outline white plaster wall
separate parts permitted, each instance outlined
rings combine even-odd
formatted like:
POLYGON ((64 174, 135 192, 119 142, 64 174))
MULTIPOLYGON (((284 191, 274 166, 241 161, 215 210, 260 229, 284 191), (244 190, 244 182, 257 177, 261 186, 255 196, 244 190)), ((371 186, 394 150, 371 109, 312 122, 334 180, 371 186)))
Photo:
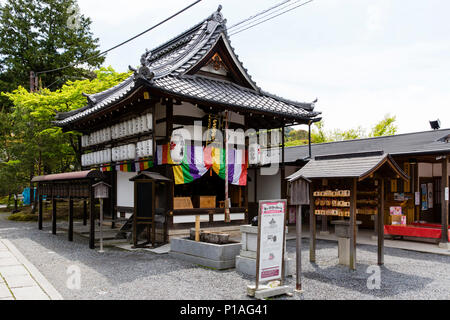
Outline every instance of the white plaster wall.
POLYGON ((273 200, 281 198, 281 174, 280 169, 276 175, 260 175, 260 169, 258 170, 257 187, 257 200, 273 200))
POLYGON ((418 163, 418 167, 419 177, 433 177, 433 165, 430 163, 418 163))
POLYGON ((117 206, 126 207, 134 207, 134 183, 128 180, 137 174, 136 173, 130 172, 131 173, 125 172, 117 172, 117 206))
MULTIPOLYGON (((440 163, 434 163, 433 166, 433 177, 441 177, 442 175, 442 164, 440 163)), ((450 173, 450 164, 449 162, 447 171, 450 173)))

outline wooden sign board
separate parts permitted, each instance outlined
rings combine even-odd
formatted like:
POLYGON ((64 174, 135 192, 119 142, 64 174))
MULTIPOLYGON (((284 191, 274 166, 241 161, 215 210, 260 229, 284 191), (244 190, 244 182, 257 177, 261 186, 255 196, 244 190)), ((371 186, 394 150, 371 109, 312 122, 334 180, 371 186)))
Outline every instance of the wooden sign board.
POLYGON ((102 199, 109 198, 109 188, 110 186, 108 184, 101 182, 92 186, 94 189, 94 197, 98 199, 102 199))
POLYGON ((265 282, 277 280, 282 280, 284 269, 284 258, 286 222, 287 200, 265 200, 259 202, 258 227, 257 260, 256 271, 256 290, 258 290, 258 286, 260 282, 265 282))

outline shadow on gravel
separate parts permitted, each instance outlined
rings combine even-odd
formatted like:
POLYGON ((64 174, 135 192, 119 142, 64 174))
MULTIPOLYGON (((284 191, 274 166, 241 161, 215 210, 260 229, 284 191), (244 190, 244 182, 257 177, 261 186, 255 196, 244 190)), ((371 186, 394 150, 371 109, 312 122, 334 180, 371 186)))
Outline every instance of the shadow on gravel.
MULTIPOLYGON (((131 252, 112 247, 105 247, 105 253, 98 253, 98 247, 94 250, 89 249, 88 244, 89 240, 74 233, 74 242, 67 241, 67 233, 58 229, 57 235, 51 235, 51 227, 47 223, 42 230, 38 230, 36 223, 22 223, 6 221, 0 216, 0 236, 13 240, 21 240, 22 246, 30 244, 39 246, 39 259, 32 256, 27 256, 33 264, 35 258, 41 262, 46 260, 50 261, 61 260, 58 264, 59 272, 65 272, 65 269, 71 265, 77 265, 89 268, 105 277, 110 284, 117 285, 151 277, 156 277, 188 269, 198 268, 199 266, 172 258, 166 254, 162 255, 157 255, 153 253, 144 251, 139 251, 131 252)), ((27 252, 19 247, 19 250, 28 255, 27 252)))
MULTIPOLYGON (((391 256, 405 258, 414 260, 433 261, 433 262, 450 263, 450 256, 436 254, 430 253, 416 252, 411 250, 407 250, 396 248, 392 248, 386 247, 384 248, 385 256, 391 256)), ((337 251, 338 246, 337 242, 329 240, 316 240, 317 250, 323 249, 336 248, 337 251)), ((375 254, 374 255, 375 262, 377 258, 377 246, 375 245, 357 244, 357 251, 361 250, 368 252, 375 254)), ((287 246, 288 252, 295 253, 296 247, 296 240, 287 240, 287 246)), ((302 239, 302 252, 309 251, 309 239, 302 239)))
POLYGON ((393 271, 385 266, 380 266, 381 276, 381 285, 380 289, 369 289, 368 282, 373 283, 368 279, 373 273, 365 273, 368 269, 369 265, 363 264, 357 264, 357 271, 350 271, 347 266, 338 265, 324 268, 320 268, 315 264, 310 265, 315 269, 314 273, 310 271, 302 273, 304 277, 310 279, 333 285, 372 296, 375 298, 395 298, 395 296, 405 292, 410 292, 419 291, 432 282, 432 278, 417 276, 413 276, 393 271))

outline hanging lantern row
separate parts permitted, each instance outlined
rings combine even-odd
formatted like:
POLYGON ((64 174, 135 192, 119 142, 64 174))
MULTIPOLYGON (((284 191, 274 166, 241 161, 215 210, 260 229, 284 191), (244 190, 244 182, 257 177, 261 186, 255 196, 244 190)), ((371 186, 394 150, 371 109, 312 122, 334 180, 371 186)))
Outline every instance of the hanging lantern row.
POLYGON ((104 150, 83 154, 81 159, 83 167, 108 163, 121 161, 130 160, 137 158, 141 158, 148 157, 153 155, 153 141, 151 140, 141 141, 136 144, 130 144, 112 148, 112 149, 109 148, 104 150))
POLYGON ((111 162, 111 149, 107 149, 103 150, 86 154, 83 154, 81 158, 82 166, 86 167, 87 166, 95 165, 105 163, 111 162))
POLYGON ((89 135, 83 135, 81 141, 82 147, 86 147, 108 142, 108 141, 126 137, 141 133, 144 133, 152 130, 153 124, 153 118, 151 113, 149 113, 139 117, 131 119, 103 129, 93 132, 89 135))
POLYGON ((248 153, 249 155, 249 165, 266 165, 274 163, 281 163, 281 148, 266 148, 268 149, 263 148, 258 144, 254 143, 249 145, 248 153))

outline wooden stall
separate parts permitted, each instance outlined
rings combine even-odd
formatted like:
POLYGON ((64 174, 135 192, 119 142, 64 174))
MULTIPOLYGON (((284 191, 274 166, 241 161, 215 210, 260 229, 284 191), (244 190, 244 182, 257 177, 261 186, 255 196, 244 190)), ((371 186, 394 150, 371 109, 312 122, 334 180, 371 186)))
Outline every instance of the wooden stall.
POLYGON ((135 248, 140 247, 145 247, 151 243, 154 248, 157 242, 157 230, 159 231, 160 243, 165 243, 167 239, 167 231, 165 228, 165 221, 168 217, 172 206, 170 194, 172 190, 172 181, 158 173, 144 171, 129 180, 134 182, 135 203, 133 215, 133 245, 135 248), (138 244, 138 236, 143 229, 147 229, 147 241, 142 244, 138 244))
POLYGON ((378 243, 378 264, 384 264, 384 219, 378 217, 383 217, 385 205, 385 185, 392 179, 402 179, 407 181, 408 177, 389 155, 379 152, 367 152, 367 153, 335 155, 317 157, 312 160, 300 170, 288 178, 291 183, 303 176, 311 181, 310 186, 310 262, 316 262, 316 216, 322 216, 329 220, 341 220, 347 223, 350 242, 350 255, 349 266, 351 270, 356 270, 356 243, 358 214, 376 213, 377 217, 378 243))
POLYGON ((95 222, 96 218, 95 207, 95 201, 93 185, 100 181, 105 180, 105 176, 98 170, 85 171, 56 174, 41 176, 37 176, 32 179, 32 183, 37 183, 38 203, 38 226, 39 230, 43 230, 43 196, 52 201, 52 234, 56 235, 57 229, 57 201, 64 200, 69 200, 69 216, 68 220, 69 224, 68 233, 68 237, 69 241, 73 241, 73 200, 83 200, 83 224, 87 226, 87 201, 89 201, 90 230, 89 237, 89 248, 95 249, 95 222))

